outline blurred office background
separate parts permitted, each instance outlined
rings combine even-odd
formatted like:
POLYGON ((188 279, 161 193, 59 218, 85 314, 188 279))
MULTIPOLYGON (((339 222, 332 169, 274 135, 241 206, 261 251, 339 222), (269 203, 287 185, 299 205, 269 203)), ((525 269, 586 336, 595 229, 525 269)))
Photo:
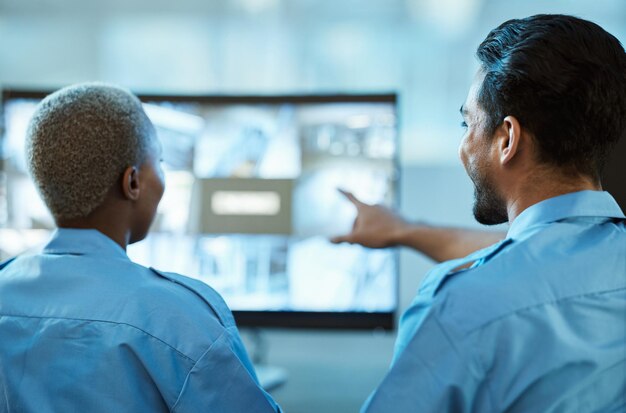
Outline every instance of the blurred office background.
MULTIPOLYGON (((598 23, 626 44, 626 1, 622 0, 296 0, 0 0, 0 87, 53 88, 82 81, 97 80, 120 84, 140 93, 239 94, 346 93, 399 92, 400 98, 401 169, 401 211, 410 218, 445 224, 475 226, 471 213, 472 187, 458 162, 457 149, 461 134, 459 109, 477 66, 473 51, 489 30, 507 19, 541 13, 570 13, 598 23)), ((276 330, 262 332, 268 342, 267 361, 285 368, 290 376, 286 384, 272 394, 287 412, 354 412, 384 375, 392 355, 394 333, 376 332, 276 330)), ((433 263, 416 254, 404 250, 401 255, 400 305, 403 309, 411 301, 421 278, 433 263)), ((255 336, 244 331, 247 339, 255 336)))

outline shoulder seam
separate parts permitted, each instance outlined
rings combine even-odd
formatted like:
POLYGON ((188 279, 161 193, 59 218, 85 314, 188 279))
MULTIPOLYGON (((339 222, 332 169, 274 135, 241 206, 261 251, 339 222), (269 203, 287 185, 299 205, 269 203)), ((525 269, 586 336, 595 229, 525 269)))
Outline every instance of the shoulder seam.
POLYGON ((227 332, 225 329, 211 344, 194 363, 187 375, 178 394, 178 396, 171 410, 174 413, 178 407, 180 401, 184 390, 191 374, 194 369, 200 360, 201 360, 209 353, 210 353, 213 348, 216 344, 218 342, 222 339, 227 332))
POLYGON ((565 297, 528 306, 516 309, 509 312, 486 322, 468 331, 468 335, 476 332, 490 325, 498 322, 515 314, 522 312, 531 310, 539 307, 551 305, 579 298, 586 297, 594 296, 604 294, 611 293, 623 290, 626 290, 626 287, 621 287, 608 290, 598 291, 581 294, 565 297))
POLYGON ((14 261, 17 257, 12 257, 5 261, 0 263, 0 270, 4 269, 6 267, 14 261))
MULTIPOLYGON (((434 315, 434 319, 442 333, 448 342, 450 346, 459 357, 461 356, 460 352, 459 352, 455 343, 449 335, 448 332, 442 323, 440 318, 435 314, 432 315, 434 315)), ((474 376, 476 372, 469 366, 465 364, 465 368, 474 376)))
POLYGON ((120 325, 126 326, 141 332, 146 335, 158 341, 177 353, 179 355, 190 361, 195 364, 197 361, 183 353, 179 350, 170 344, 166 342, 162 339, 136 326, 129 323, 105 320, 89 319, 84 318, 64 317, 52 317, 36 316, 20 315, 0 313, 0 318, 5 317, 30 318, 33 319, 48 319, 67 320, 91 322, 98 323, 120 325))

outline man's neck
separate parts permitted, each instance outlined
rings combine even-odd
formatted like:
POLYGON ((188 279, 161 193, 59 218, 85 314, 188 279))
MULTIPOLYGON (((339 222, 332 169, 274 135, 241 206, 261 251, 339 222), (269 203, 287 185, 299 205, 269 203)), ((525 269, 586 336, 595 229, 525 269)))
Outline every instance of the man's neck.
POLYGON ((512 223, 523 211, 531 206, 548 199, 565 194, 586 190, 593 190, 597 191, 602 190, 600 183, 590 177, 580 177, 576 179, 560 179, 554 176, 548 176, 548 179, 544 178, 525 180, 525 185, 509 197, 507 208, 509 223, 512 223))

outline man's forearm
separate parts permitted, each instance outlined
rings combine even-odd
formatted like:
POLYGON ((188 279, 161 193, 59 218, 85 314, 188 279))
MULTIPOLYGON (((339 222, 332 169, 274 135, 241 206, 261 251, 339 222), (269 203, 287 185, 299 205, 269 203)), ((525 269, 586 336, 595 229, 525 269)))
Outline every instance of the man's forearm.
POLYGON ((394 241, 395 244, 412 248, 438 262, 463 257, 473 252, 493 244, 499 241, 505 237, 506 233, 498 231, 479 230, 459 228, 435 226, 431 226, 423 223, 407 223, 406 227, 399 231, 394 241))

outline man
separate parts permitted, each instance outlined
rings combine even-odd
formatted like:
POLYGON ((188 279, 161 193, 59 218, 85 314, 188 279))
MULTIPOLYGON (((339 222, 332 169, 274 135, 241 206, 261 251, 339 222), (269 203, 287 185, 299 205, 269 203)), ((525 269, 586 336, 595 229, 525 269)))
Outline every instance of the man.
POLYGON ((492 31, 476 51, 481 64, 462 110, 466 131, 458 153, 475 187, 474 217, 483 224, 511 223, 507 234, 502 240, 482 250, 471 252, 498 240, 502 234, 411 225, 382 207, 365 205, 346 193, 360 211, 352 233, 334 240, 356 242, 369 246, 410 245, 438 260, 471 255, 438 265, 425 278, 416 298, 401 319, 392 365, 387 375, 362 408, 364 412, 619 412, 626 410, 626 218, 612 197, 602 190, 599 177, 607 155, 626 130, 626 55, 618 40, 593 23, 564 15, 542 15, 508 21, 492 31))
POLYGON ((160 146, 153 126, 145 114, 138 99, 124 89, 98 84, 83 84, 63 89, 47 97, 38 107, 30 125, 27 142, 27 156, 31 174, 58 227, 49 244, 39 253, 24 255, 0 266, 0 406, 1 412, 190 412, 203 411, 226 412, 274 412, 280 410, 269 395, 261 389, 230 312, 220 296, 208 286, 180 275, 164 273, 137 265, 130 261, 125 252, 127 245, 143 239, 147 233, 164 190, 163 174, 160 164, 160 146))

